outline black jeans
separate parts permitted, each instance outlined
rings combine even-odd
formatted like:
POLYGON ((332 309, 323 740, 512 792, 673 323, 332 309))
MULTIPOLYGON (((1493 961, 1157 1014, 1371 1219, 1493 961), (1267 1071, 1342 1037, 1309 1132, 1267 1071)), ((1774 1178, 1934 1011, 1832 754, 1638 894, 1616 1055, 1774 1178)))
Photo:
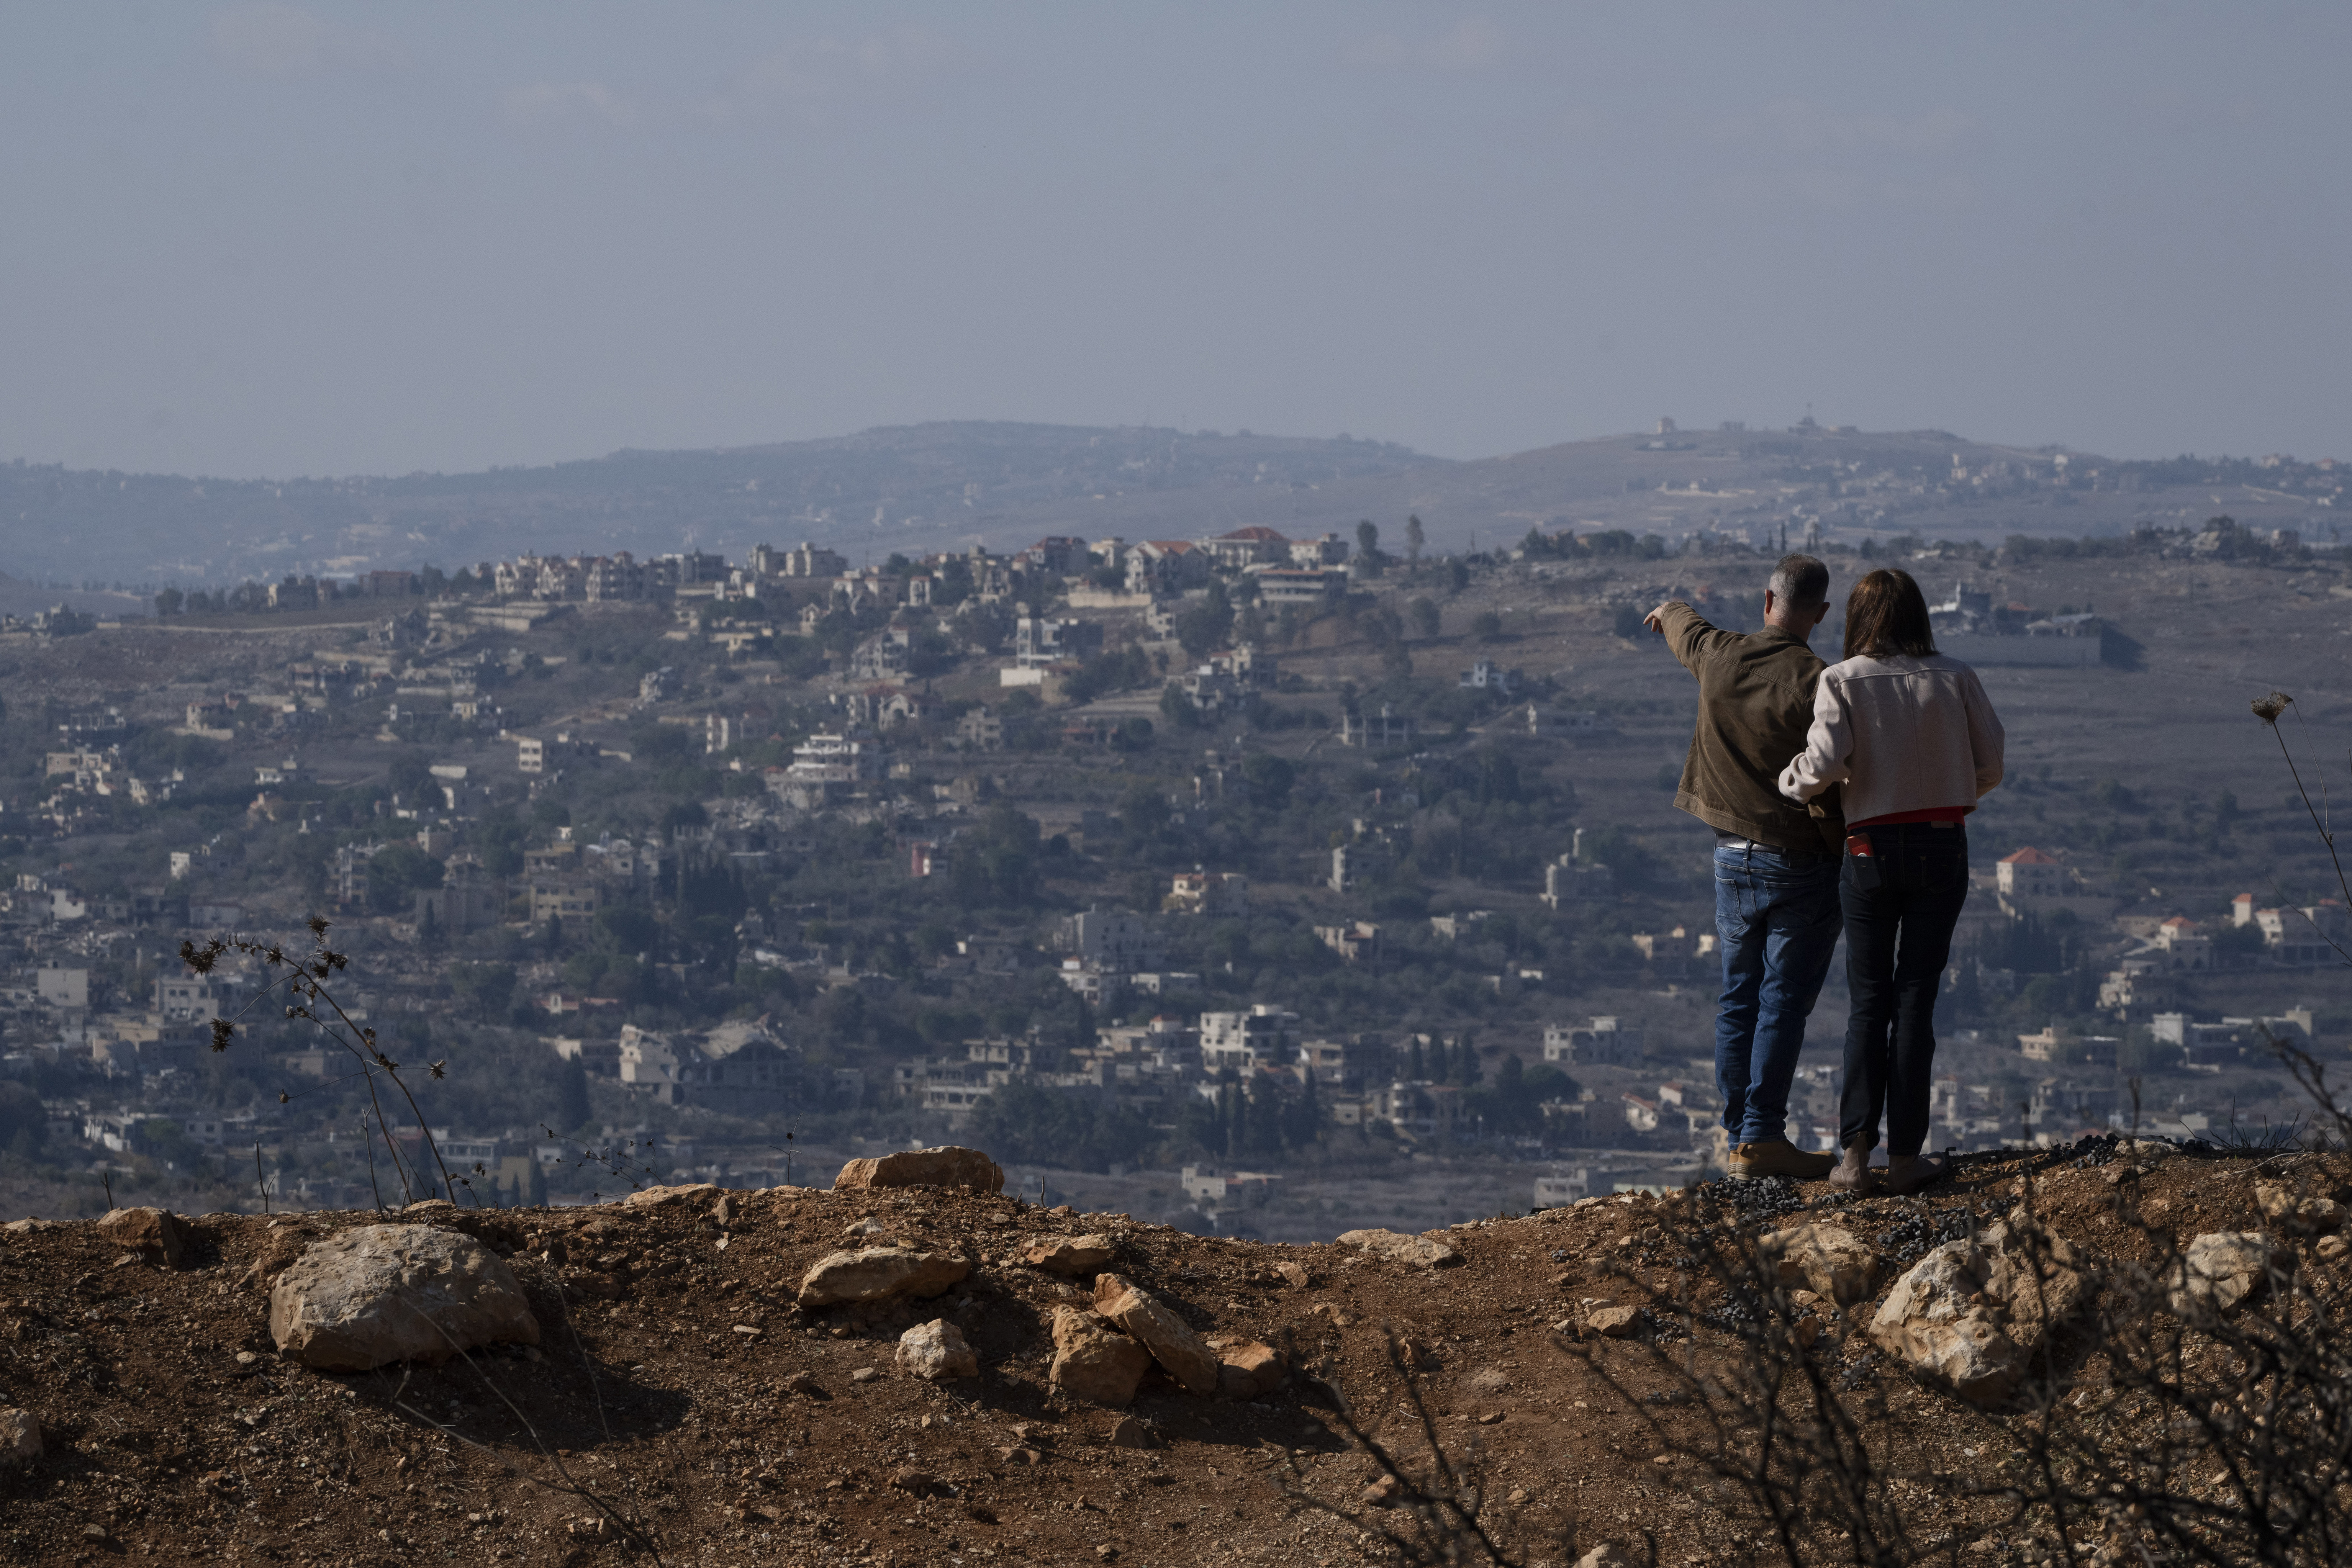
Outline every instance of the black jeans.
POLYGON ((1844 925, 1851 1009, 1844 1053, 1840 1145, 1875 1148, 1884 1111, 1890 1155, 1916 1155, 1927 1138, 1934 1054, 1933 1012, 1954 929, 1969 890, 1966 833, 1958 824, 1913 823, 1864 829, 1872 842, 1879 886, 1864 887, 1859 857, 1847 853, 1841 873, 1840 892, 1844 925))

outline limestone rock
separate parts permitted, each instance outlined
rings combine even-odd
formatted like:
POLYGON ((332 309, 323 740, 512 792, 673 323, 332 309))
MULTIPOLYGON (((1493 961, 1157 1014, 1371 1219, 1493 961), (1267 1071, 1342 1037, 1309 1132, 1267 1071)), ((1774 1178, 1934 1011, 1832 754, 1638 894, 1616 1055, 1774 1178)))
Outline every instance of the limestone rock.
POLYGON ((845 1302, 866 1302, 900 1295, 927 1298, 938 1295, 970 1274, 970 1260, 951 1255, 921 1253, 904 1248, 888 1247, 832 1252, 818 1260, 805 1273, 798 1291, 798 1303, 806 1308, 845 1302))
POLYGON ((1609 1338, 1631 1338, 1639 1332, 1641 1318, 1640 1309, 1633 1306, 1600 1305, 1590 1309, 1585 1315, 1585 1326, 1591 1333, 1609 1338))
POLYGON ((2257 1207, 2265 1220, 2284 1228, 2315 1232, 2336 1231, 2343 1226, 2347 1213, 2344 1205, 2327 1197, 2302 1196, 2290 1183, 2266 1180, 2255 1183, 2257 1207))
POLYGON ((537 1345, 541 1329, 509 1265, 476 1239, 459 1233, 413 1224, 360 1227, 314 1243, 280 1275, 270 1294, 270 1327, 274 1342, 312 1369, 363 1371, 401 1360, 439 1364, 461 1351, 501 1341, 537 1345))
POLYGON ((698 1183, 651 1187, 631 1192, 622 1201, 625 1206, 635 1207, 656 1207, 680 1202, 707 1199, 719 1194, 721 1190, 713 1184, 698 1183))
POLYGON ((43 1435, 37 1419, 27 1411, 12 1407, 0 1410, 0 1466, 28 1463, 40 1458, 43 1452, 43 1435))
POLYGON ((1626 1568, 1626 1559, 1614 1546, 1604 1544, 1595 1547, 1576 1561, 1575 1568, 1626 1568))
POLYGON ((2211 1232, 2196 1236, 2166 1270, 2165 1281, 2168 1308, 2177 1316, 2189 1319, 2228 1312, 2264 1290, 2273 1268, 2291 1266, 2293 1255, 2274 1246, 2263 1232, 2211 1232))
POLYGON ((970 1186, 980 1193, 1001 1193, 1004 1177, 1000 1167, 982 1152, 956 1146, 944 1146, 848 1161, 834 1183, 835 1190, 915 1186, 970 1186))
POLYGON ((114 1208, 96 1222, 100 1232, 114 1243, 140 1254, 147 1261, 179 1269, 186 1267, 191 1260, 194 1237, 192 1229, 182 1218, 157 1207, 114 1208))
POLYGON ((976 1354, 955 1324, 934 1320, 908 1329, 900 1337, 897 1357, 900 1368, 913 1375, 934 1381, 976 1375, 980 1370, 976 1354))
MULTIPOLYGON (((1146 1423, 1131 1416, 1122 1416, 1114 1422, 1109 1433, 1109 1441, 1112 1446, 1133 1448, 1150 1448, 1159 1447, 1158 1436, 1146 1423)), ((1098 1547, 1097 1552, 1107 1556, 1116 1554, 1098 1547)))
POLYGON ((1294 1288, 1303 1290, 1308 1288, 1311 1282, 1311 1278, 1307 1269, 1295 1261, 1284 1260, 1274 1265, 1276 1272, 1294 1288))
POLYGON ((2318 1257, 2324 1260, 2332 1262, 2340 1260, 2352 1251, 2352 1242, 2340 1235, 2324 1236, 2316 1242, 2315 1249, 2318 1257))
POLYGON ((1871 1339, 1915 1370, 1947 1384, 1964 1399, 1979 1406, 1999 1403, 2014 1393, 2053 1328, 2077 1308, 2092 1286, 2070 1244, 2014 1217, 1989 1227, 1976 1238, 1957 1239, 1934 1249, 1898 1281, 1869 1326, 1871 1339))
POLYGON ((1776 1268, 1780 1282, 1785 1287, 1802 1285, 1843 1306, 1868 1299, 1876 1282, 1878 1260, 1869 1247, 1843 1227, 1811 1221, 1769 1233, 1759 1239, 1760 1249, 1776 1268))
POLYGON ((1161 1366, 1191 1393, 1205 1396, 1217 1392, 1220 1363, 1204 1341, 1160 1301, 1120 1275, 1104 1272, 1096 1281, 1094 1302, 1096 1311, 1141 1342, 1161 1366))
POLYGON ((1024 1244, 1016 1255, 1019 1261, 1052 1273, 1071 1276, 1095 1273, 1111 1261, 1115 1248, 1110 1239, 1096 1233, 1079 1236, 1039 1238, 1024 1244))
POLYGON ((1338 1236, 1338 1242, 1357 1247, 1368 1254, 1423 1267, 1436 1267, 1460 1261, 1460 1254, 1448 1244, 1429 1237, 1408 1235, 1383 1228, 1354 1229, 1338 1236))
POLYGON ((1055 1308, 1052 1333, 1055 1350, 1048 1377, 1055 1391, 1108 1406, 1121 1407, 1131 1402, 1140 1379, 1151 1364, 1151 1354, 1139 1341, 1109 1326, 1093 1313, 1066 1307, 1055 1308))
POLYGON ((1263 1343, 1252 1341, 1220 1345, 1219 1393, 1224 1397, 1242 1400, 1254 1399, 1278 1388, 1287 1374, 1281 1354, 1263 1343))

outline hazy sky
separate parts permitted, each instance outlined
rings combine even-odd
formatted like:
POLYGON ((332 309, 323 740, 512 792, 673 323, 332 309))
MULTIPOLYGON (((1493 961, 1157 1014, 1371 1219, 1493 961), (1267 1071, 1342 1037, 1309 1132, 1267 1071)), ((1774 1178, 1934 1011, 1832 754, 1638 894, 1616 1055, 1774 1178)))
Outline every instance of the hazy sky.
POLYGON ((2352 7, 2337 5, 1381 5, 592 4, 126 5, 78 1, 0 9, 0 458, 237 476, 454 470, 653 447, 757 444, 928 419, 982 418, 1374 436, 1465 457, 1646 426, 1654 417, 1921 427, 2139 456, 2192 451, 2352 456, 2346 152, 2352 145, 2352 7))

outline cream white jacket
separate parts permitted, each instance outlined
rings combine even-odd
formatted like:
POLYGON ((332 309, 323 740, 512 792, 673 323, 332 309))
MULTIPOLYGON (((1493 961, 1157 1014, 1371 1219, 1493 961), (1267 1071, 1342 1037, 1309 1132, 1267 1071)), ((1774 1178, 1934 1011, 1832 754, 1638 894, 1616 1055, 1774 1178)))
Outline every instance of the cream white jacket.
POLYGON ((1853 657, 1828 666, 1820 678, 1806 747, 1780 773, 1779 789, 1785 797, 1801 803, 1842 782, 1844 817, 1849 823, 1895 814, 1955 807, 1971 809, 2003 779, 2004 731, 1973 669, 1958 660, 1939 654, 1928 656, 1853 657))

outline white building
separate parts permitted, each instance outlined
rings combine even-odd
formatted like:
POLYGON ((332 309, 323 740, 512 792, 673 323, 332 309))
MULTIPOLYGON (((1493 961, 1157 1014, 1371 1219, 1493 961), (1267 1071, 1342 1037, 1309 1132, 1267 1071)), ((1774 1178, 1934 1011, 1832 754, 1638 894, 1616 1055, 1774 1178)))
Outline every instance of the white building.
POLYGON ((1255 1004, 1246 1012, 1203 1012, 1199 1019, 1200 1044, 1203 1067, 1213 1072, 1229 1066, 1246 1074, 1262 1067, 1286 1067, 1297 1059, 1299 1036, 1298 1015, 1267 1004, 1255 1004))

